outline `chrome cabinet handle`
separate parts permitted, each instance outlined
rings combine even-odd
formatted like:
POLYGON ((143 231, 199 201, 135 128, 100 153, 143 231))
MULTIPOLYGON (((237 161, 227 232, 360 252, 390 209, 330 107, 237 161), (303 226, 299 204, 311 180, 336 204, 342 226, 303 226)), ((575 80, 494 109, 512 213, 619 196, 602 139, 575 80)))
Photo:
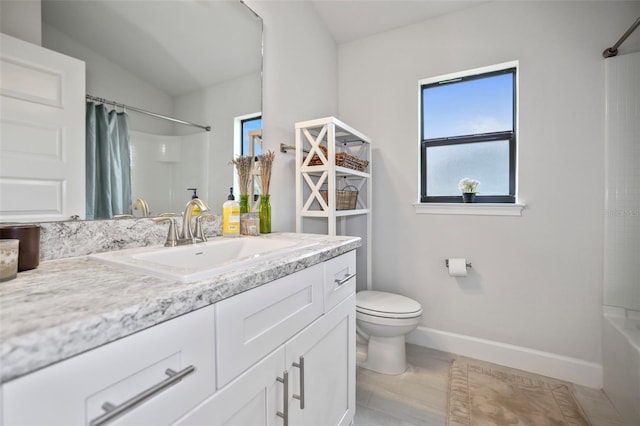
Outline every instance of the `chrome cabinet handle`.
POLYGON ((304 377, 304 357, 300 355, 299 359, 299 363, 293 362, 292 366, 300 368, 300 395, 293 394, 293 398, 300 400, 300 409, 303 410, 305 406, 304 377))
POLYGON ((333 281, 339 286, 343 285, 345 283, 356 276, 356 273, 351 273, 353 274, 347 275, 342 279, 337 278, 333 281))
POLYGON ((178 372, 168 369, 165 370, 165 374, 169 377, 129 399, 121 404, 117 406, 106 401, 101 407, 107 412, 89 422, 89 426, 98 426, 103 425, 112 420, 124 414, 161 391, 180 381, 189 374, 195 371, 195 367, 191 365, 178 372))
POLYGON ((288 426, 288 371, 285 370, 283 373, 283 377, 277 377, 276 380, 281 383, 283 383, 283 412, 278 411, 276 414, 283 419, 283 426, 288 426))

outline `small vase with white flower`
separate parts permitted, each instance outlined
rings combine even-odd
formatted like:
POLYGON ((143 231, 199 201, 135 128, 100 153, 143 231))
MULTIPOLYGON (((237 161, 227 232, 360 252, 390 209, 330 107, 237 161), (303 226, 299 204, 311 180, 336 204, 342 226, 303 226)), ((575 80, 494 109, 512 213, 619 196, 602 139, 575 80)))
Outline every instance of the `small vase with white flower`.
POLYGON ((475 198, 477 193, 477 187, 480 183, 479 181, 472 179, 468 178, 464 178, 459 181, 458 187, 462 194, 462 198, 464 203, 471 203, 475 202, 475 198))

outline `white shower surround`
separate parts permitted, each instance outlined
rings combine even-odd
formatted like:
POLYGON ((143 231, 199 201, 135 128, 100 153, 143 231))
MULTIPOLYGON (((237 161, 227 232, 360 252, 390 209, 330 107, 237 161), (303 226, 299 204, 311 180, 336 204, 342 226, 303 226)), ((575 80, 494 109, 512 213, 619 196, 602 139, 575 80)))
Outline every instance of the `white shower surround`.
POLYGON ((603 374, 604 390, 629 424, 640 424, 640 284, 637 261, 640 257, 640 159, 640 51, 607 59, 605 64, 606 84, 606 125, 605 174, 605 232, 603 298, 604 302, 603 349, 603 374))
POLYGON ((637 261, 640 257, 640 166, 640 86, 640 52, 607 59, 605 67, 606 79, 606 96, 605 203, 604 297, 604 304, 640 311, 640 281, 637 270, 637 261))
MULTIPOLYGON (((158 135, 136 131, 132 131, 130 140, 132 155, 132 197, 134 201, 139 197, 145 199, 153 216, 168 212, 180 214, 191 197, 192 192, 186 188, 197 188, 199 197, 208 202, 209 184, 209 135, 206 131, 189 135, 177 136, 158 135)), ((134 216, 140 216, 140 211, 134 211, 134 216)))
POLYGON ((603 330, 603 371, 604 391, 613 403, 627 424, 640 424, 640 319, 629 318, 623 309, 608 308, 605 311, 603 330))

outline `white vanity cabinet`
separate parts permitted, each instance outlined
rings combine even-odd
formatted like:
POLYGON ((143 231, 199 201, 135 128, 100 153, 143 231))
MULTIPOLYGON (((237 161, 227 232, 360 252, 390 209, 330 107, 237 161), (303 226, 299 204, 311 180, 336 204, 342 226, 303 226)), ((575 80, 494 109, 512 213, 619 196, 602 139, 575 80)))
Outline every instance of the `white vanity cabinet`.
POLYGON ((214 306, 209 306, 163 323, 53 365, 2 385, 2 424, 6 426, 32 426, 123 424, 150 425, 156 426, 170 424, 215 391, 215 361, 214 306), (142 398, 139 405, 134 406, 113 420, 102 423, 105 403, 122 408, 125 402, 133 400, 137 397, 142 398), (180 381, 171 384, 167 369, 184 375, 180 381), (160 387, 157 393, 145 394, 156 387, 160 387))
POLYGON ((342 255, 121 339, 4 384, 2 388, 2 424, 6 426, 51 425, 193 425, 276 426, 301 425, 347 425, 352 422, 355 411, 355 250, 342 255), (115 407, 124 407, 137 397, 141 403, 127 407, 124 414, 105 420, 104 415, 115 407), (184 374, 181 380, 170 383, 174 372, 184 374))
POLYGON ((216 322, 219 333, 217 362, 219 382, 223 387, 176 423, 182 426, 226 425, 243 426, 268 425, 310 425, 326 426, 351 424, 355 410, 355 252, 348 253, 287 277, 296 279, 289 282, 279 280, 243 294, 249 296, 260 289, 251 303, 247 303, 237 296, 220 302, 216 314, 216 322), (253 353, 258 353, 259 361, 227 384, 225 369, 236 371, 251 362, 253 353), (273 347, 275 335, 288 337, 273 347), (257 343, 265 335, 269 344, 257 343), (226 333, 221 332, 230 324, 226 333))

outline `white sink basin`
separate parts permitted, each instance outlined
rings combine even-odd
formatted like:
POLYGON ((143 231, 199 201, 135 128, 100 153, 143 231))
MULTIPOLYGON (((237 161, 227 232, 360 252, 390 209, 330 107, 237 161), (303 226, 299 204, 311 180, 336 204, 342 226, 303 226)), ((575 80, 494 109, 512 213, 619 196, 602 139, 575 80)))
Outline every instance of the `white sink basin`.
POLYGON ((271 237, 242 237, 231 239, 225 239, 221 238, 198 244, 173 247, 147 247, 122 250, 91 255, 90 257, 100 262, 151 275, 183 282, 191 282, 211 277, 240 267, 244 267, 269 260, 317 245, 317 243, 302 242, 294 239, 271 237))

